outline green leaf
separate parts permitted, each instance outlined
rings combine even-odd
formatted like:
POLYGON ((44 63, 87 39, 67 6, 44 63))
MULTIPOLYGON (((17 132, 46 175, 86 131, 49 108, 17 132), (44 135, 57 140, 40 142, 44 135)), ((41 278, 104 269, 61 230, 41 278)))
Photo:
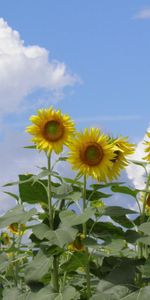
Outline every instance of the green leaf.
POLYGON ((36 214, 37 210, 34 208, 28 211, 25 211, 23 206, 19 205, 15 207, 7 212, 4 216, 0 217, 0 228, 4 228, 13 223, 18 223, 22 224, 27 222, 28 221, 32 218, 32 216, 36 214))
POLYGON ((88 219, 94 215, 95 210, 92 208, 87 208, 82 214, 78 215, 75 213, 71 211, 64 211, 60 212, 59 216, 60 216, 61 221, 63 225, 71 227, 71 226, 75 226, 76 225, 85 223, 88 219))
POLYGON ((74 201, 72 202, 79 201, 82 197, 82 193, 80 192, 74 192, 65 197, 65 200, 69 200, 74 201))
POLYGON ((105 280, 102 279, 99 283, 97 287, 97 295, 95 295, 90 299, 93 300, 97 300, 99 295, 99 299, 108 300, 120 300, 129 299, 125 297, 127 297, 132 294, 134 290, 133 286, 135 273, 136 269, 136 264, 131 261, 126 259, 125 261, 114 267, 114 269, 110 272, 108 276, 105 277, 105 280))
POLYGON ((94 221, 90 219, 87 223, 87 228, 88 232, 91 231, 91 227, 92 229, 92 234, 93 232, 96 236, 97 237, 104 240, 109 240, 113 238, 124 238, 124 231, 119 227, 114 225, 110 222, 98 222, 94 223, 94 221))
POLYGON ((62 248, 65 244, 67 244, 71 242, 75 239, 77 232, 78 231, 73 228, 69 228, 71 227, 67 228, 60 228, 54 231, 52 230, 47 231, 44 235, 44 237, 48 239, 52 245, 56 245, 62 248))
POLYGON ((2 253, 0 256, 0 272, 2 273, 6 271, 8 267, 9 264, 8 257, 6 254, 7 253, 2 253))
POLYGON ((118 217, 123 216, 129 214, 137 214, 139 213, 135 211, 130 209, 125 208, 118 206, 108 206, 104 208, 104 213, 102 214, 112 217, 118 217))
POLYGON ((27 300, 34 300, 32 299, 41 300, 74 300, 77 294, 75 288, 70 286, 65 288, 65 290, 61 293, 54 293, 51 286, 49 285, 43 288, 37 293, 30 293, 29 298, 28 296, 27 300))
POLYGON ((143 236, 139 238, 138 237, 137 242, 138 242, 142 243, 146 245, 150 245, 150 236, 143 236))
POLYGON ((111 189, 113 192, 121 193, 129 195, 135 198, 136 198, 137 195, 139 191, 135 189, 132 189, 126 186, 112 186, 111 189))
POLYGON ((65 263, 61 265, 61 269, 62 267, 63 271, 68 272, 73 272, 80 267, 85 268, 85 267, 87 263, 87 255, 86 257, 85 253, 81 252, 75 252, 77 253, 73 253, 70 259, 65 263))
POLYGON ((137 231, 131 230, 127 230, 125 233, 125 238, 128 243, 136 243, 136 242, 141 235, 137 231))
POLYGON ((5 194, 7 194, 18 201, 19 201, 19 196, 15 194, 10 192, 4 191, 5 194))
POLYGON ((144 167, 146 167, 148 163, 144 161, 133 160, 129 160, 129 162, 133 162, 131 163, 144 167))
POLYGON ((37 183, 36 181, 33 185, 33 175, 29 174, 31 175, 20 175, 19 177, 21 182, 24 182, 20 184, 19 185, 19 191, 20 197, 22 202, 25 202, 30 204, 43 203, 43 202, 46 203, 48 202, 47 192, 46 191, 47 181, 45 180, 39 180, 37 183), (45 186, 45 189, 44 187, 42 184, 46 185, 45 186))
POLYGON ((112 219, 113 220, 117 223, 126 228, 133 228, 135 225, 134 224, 127 216, 123 215, 124 216, 111 217, 112 219))
POLYGON ((148 258, 145 264, 138 267, 138 268, 144 276, 149 277, 150 277, 150 258, 148 258))
POLYGON ((119 186, 120 184, 124 184, 124 182, 109 182, 111 183, 101 184, 92 184, 90 185, 93 189, 98 190, 100 189, 109 187, 114 186, 119 186))
POLYGON ((145 233, 146 235, 150 235, 150 222, 146 222, 142 224, 139 226, 139 231, 141 231, 145 233))
POLYGON ((40 281, 43 277, 43 276, 47 274, 51 265, 51 263, 50 258, 45 255, 42 251, 39 251, 37 255, 34 257, 32 261, 28 263, 25 269, 25 278, 26 282, 35 281, 40 281))
POLYGON ((115 240, 117 239, 112 239, 110 243, 102 244, 106 246, 105 247, 110 253, 114 255, 115 253, 115 255, 119 255, 119 254, 121 251, 125 246, 125 241, 123 239, 119 239, 115 240))
POLYGON ((32 231, 35 236, 39 239, 41 240, 43 239, 46 232, 49 231, 49 228, 46 224, 42 223, 40 224, 39 224, 32 226, 32 231))
POLYGON ((29 299, 27 297, 27 293, 22 293, 15 287, 10 288, 12 289, 8 288, 5 288, 3 292, 3 298, 1 299, 6 300, 25 300, 29 299))
POLYGON ((100 192, 101 191, 93 190, 86 190, 86 197, 88 201, 99 200, 99 199, 108 198, 112 196, 112 194, 108 194, 100 192))
POLYGON ((36 149, 36 146, 34 145, 28 145, 30 146, 25 146, 22 148, 31 149, 36 149))
POLYGON ((54 196, 57 200, 57 198, 60 199, 58 198, 62 199, 62 198, 66 199, 66 196, 67 198, 69 194, 74 190, 72 188, 69 184, 63 183, 58 187, 54 188, 53 189, 54 196))

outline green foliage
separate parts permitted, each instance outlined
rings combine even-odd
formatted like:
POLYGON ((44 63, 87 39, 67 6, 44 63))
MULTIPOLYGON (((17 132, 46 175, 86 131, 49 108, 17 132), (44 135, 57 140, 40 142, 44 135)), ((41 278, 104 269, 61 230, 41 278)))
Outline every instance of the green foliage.
MULTIPOLYGON (((114 193, 122 194, 138 202, 139 190, 125 186, 122 182, 102 183, 92 184, 84 191, 86 204, 82 202, 83 194, 83 180, 80 173, 74 179, 68 178, 62 178, 58 172, 54 171, 55 163, 51 170, 42 167, 39 174, 20 175, 18 182, 9 183, 4 186, 18 185, 19 195, 6 190, 5 193, 16 201, 16 206, 0 217, 0 229, 7 232, 7 226, 14 223, 27 225, 23 240, 23 232, 17 235, 9 233, 9 243, 1 233, 0 242, 1 246, 0 251, 0 299, 25 300, 98 300, 149 300, 150 290, 150 226, 149 217, 144 211, 143 216, 135 210, 113 205, 113 197, 114 193), (87 296, 87 272, 88 268, 91 291, 91 297, 87 296), (39 211, 29 207, 37 204, 43 211, 39 211), (106 206, 107 198, 112 199, 112 205, 106 206), (51 178, 51 187, 50 192, 47 178, 51 178), (55 277, 58 277, 58 287, 56 288, 55 277), (51 193, 51 203, 49 203, 49 192, 51 193), (49 222, 52 217, 52 223, 49 222)), ((55 161, 67 161, 63 157, 55 161)))

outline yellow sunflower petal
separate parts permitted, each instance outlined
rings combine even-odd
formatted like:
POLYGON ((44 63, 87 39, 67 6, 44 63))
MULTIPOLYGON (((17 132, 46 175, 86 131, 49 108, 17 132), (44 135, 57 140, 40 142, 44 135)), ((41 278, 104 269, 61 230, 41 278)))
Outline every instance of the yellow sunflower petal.
POLYGON ((115 157, 113 145, 108 142, 108 137, 103 134, 101 134, 99 128, 91 128, 89 131, 86 127, 82 133, 77 133, 76 137, 70 140, 69 146, 70 150, 68 160, 72 165, 72 169, 80 171, 84 175, 90 176, 94 179, 106 181, 108 176, 109 171, 112 166, 112 161, 115 157))
POLYGON ((53 151, 58 154, 63 150, 63 146, 67 144, 70 137, 74 134, 75 130, 74 122, 72 121, 68 115, 63 115, 60 110, 56 111, 51 107, 47 109, 42 109, 38 110, 37 115, 32 116, 31 115, 30 120, 33 124, 34 125, 31 125, 26 128, 26 132, 30 133, 33 137, 32 141, 33 141, 37 148, 37 149, 42 150, 49 152, 53 151))

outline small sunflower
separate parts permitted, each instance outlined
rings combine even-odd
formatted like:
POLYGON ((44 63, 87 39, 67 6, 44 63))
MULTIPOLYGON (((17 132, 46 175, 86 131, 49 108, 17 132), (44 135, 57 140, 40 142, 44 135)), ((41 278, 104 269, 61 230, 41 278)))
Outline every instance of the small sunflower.
POLYGON ((11 240, 7 232, 2 232, 1 235, 0 239, 3 246, 4 245, 9 245, 11 242, 11 240))
POLYGON ((81 252, 85 251, 85 247, 82 241, 83 240, 85 239, 85 235, 83 234, 78 234, 76 238, 73 242, 68 245, 67 249, 72 252, 81 252))
POLYGON ((127 139, 127 137, 123 137, 121 136, 114 140, 112 140, 112 144, 113 144, 115 150, 114 151, 115 157, 111 160, 112 162, 113 163, 108 176, 110 180, 115 179, 120 175, 121 170, 126 169, 124 168, 128 165, 127 156, 133 154, 134 152, 134 144, 130 144, 127 139))
POLYGON ((70 140, 70 142, 68 146, 70 150, 68 160, 71 163, 74 170, 79 170, 81 174, 85 175, 90 176, 94 179, 99 180, 106 181, 109 170, 112 166, 112 161, 115 156, 113 146, 111 143, 109 143, 108 137, 101 133, 98 128, 91 128, 89 131, 87 128, 81 133, 77 133, 76 137, 70 140))
POLYGON ((26 228, 25 224, 24 224, 13 223, 9 225, 8 228, 10 232, 16 235, 22 235, 24 232, 26 228))
POLYGON ((73 134, 75 130, 74 123, 68 115, 63 115, 60 110, 56 111, 51 107, 48 109, 39 109, 37 115, 30 116, 30 121, 35 125, 31 125, 26 128, 26 132, 30 133, 33 137, 32 141, 34 142, 38 150, 43 150, 49 153, 53 150, 58 154, 63 150, 63 145, 67 143, 69 138, 73 134))
MULTIPOLYGON (((146 140, 148 141, 144 141, 145 148, 144 152, 145 151, 147 155, 142 159, 144 159, 149 162, 150 162, 150 141, 146 140)), ((149 137, 150 139, 150 132, 148 132, 146 134, 148 139, 149 137)))

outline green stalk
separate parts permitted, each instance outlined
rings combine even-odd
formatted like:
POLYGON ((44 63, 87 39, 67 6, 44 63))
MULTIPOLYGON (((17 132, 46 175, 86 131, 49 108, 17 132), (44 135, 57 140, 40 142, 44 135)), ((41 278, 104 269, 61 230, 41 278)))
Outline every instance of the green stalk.
MULTIPOLYGON (((91 295, 91 291, 90 278, 89 261, 89 254, 87 246, 85 249, 85 253, 87 258, 87 262, 85 268, 86 277, 87 287, 87 299, 90 299, 91 295)), ((84 175, 84 179, 83 192, 83 213, 84 211, 87 207, 86 194, 86 175, 84 175)), ((87 231, 86 223, 83 223, 83 233, 86 237, 87 231)))
POLYGON ((53 229, 53 213, 52 198, 51 183, 51 153, 49 153, 48 157, 47 155, 48 159, 48 203, 49 219, 49 224, 52 231, 53 229))
MULTIPOLYGON (((146 203, 147 199, 148 192, 145 192, 143 202, 143 207, 141 213, 140 223, 142 224, 144 222, 145 216, 146 203)), ((142 258, 143 256, 143 249, 144 251, 143 246, 143 245, 144 244, 140 243, 139 244, 138 250, 139 258, 142 258)), ((147 179, 145 190, 147 191, 149 187, 150 183, 150 174, 148 174, 147 179)))
MULTIPOLYGON (((53 212, 52 197, 51 180, 51 153, 49 153, 48 157, 47 155, 48 161, 48 203, 49 221, 50 229, 53 230, 54 226, 53 221, 54 223, 53 216, 53 212)), ((58 293, 59 291, 59 282, 58 265, 58 260, 57 256, 54 255, 53 258, 53 272, 52 276, 53 280, 53 285, 54 291, 58 293)))
MULTIPOLYGON (((147 198, 148 192, 145 192, 143 203, 143 207, 141 217, 141 223, 143 223, 145 216, 145 211, 147 198)), ((146 185, 145 190, 148 190, 150 183, 150 174, 148 174, 146 185)))

